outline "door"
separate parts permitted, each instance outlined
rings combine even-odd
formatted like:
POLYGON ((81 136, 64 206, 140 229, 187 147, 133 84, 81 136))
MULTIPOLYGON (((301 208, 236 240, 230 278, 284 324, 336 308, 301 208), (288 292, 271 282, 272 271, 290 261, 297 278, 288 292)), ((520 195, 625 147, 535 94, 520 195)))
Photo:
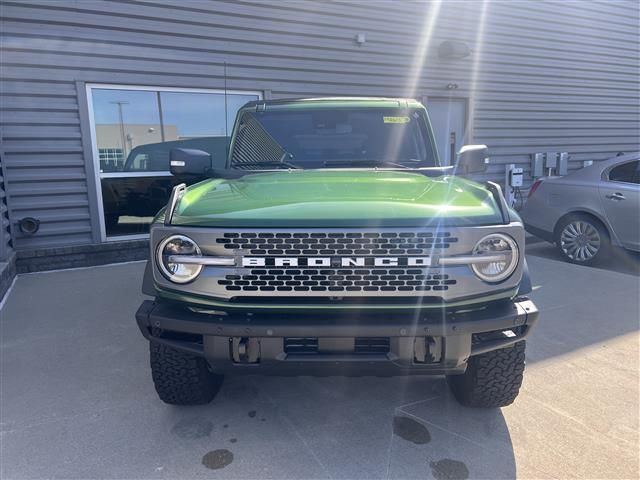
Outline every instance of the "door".
POLYGON ((600 182, 599 191, 601 200, 608 220, 618 238, 623 246, 635 250, 640 250, 640 205, 640 161, 636 160, 615 166, 606 175, 607 179, 600 182))
POLYGON ((441 163, 444 165, 451 165, 456 160, 456 153, 463 145, 465 135, 466 115, 466 99, 437 98, 429 97, 427 100, 426 105, 434 133, 437 148, 441 163))

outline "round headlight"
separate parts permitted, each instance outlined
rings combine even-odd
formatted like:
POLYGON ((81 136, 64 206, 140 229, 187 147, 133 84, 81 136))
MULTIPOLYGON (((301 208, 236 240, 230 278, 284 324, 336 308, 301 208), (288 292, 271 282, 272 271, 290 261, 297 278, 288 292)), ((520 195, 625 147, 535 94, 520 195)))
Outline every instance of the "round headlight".
POLYGON ((165 239, 159 244, 157 252, 157 261, 159 269, 167 279, 175 283, 182 284, 187 283, 195 279, 204 267, 200 264, 182 263, 177 262, 170 257, 179 256, 201 255, 201 251, 197 244, 191 239, 183 235, 174 235, 165 239))
POLYGON ((473 255, 493 256, 497 258, 479 263, 473 263, 471 267, 473 271, 481 280, 492 283, 500 282, 506 279, 513 273, 517 266, 518 262, 519 253, 517 244, 513 238, 503 234, 491 234, 481 239, 476 245, 473 251, 473 255))

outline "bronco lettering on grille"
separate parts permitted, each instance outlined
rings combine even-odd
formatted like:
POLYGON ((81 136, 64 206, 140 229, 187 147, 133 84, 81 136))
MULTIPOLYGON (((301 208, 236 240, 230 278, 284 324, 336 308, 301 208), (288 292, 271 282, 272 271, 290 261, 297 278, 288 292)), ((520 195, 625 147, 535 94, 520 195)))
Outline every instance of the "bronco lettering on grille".
POLYGON ((242 257, 242 266, 247 267, 265 267, 269 266, 282 267, 325 267, 338 266, 345 267, 360 266, 358 267, 371 266, 384 267, 386 266, 427 267, 431 266, 431 257, 427 256, 419 257, 242 257))

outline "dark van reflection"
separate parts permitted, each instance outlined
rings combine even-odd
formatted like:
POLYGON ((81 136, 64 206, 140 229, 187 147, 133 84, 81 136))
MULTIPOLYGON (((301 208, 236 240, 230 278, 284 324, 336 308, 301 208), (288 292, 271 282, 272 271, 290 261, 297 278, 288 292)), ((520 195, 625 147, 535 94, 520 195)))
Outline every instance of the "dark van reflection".
POLYGON ((169 153, 172 148, 189 148, 202 150, 212 154, 212 168, 224 168, 230 137, 202 137, 198 138, 143 145, 133 149, 128 156, 122 169, 116 172, 107 172, 114 175, 101 179, 102 195, 106 236, 112 236, 148 233, 151 220, 161 208, 165 206, 173 187, 180 183, 194 184, 204 178, 189 175, 173 176, 169 172, 169 153))

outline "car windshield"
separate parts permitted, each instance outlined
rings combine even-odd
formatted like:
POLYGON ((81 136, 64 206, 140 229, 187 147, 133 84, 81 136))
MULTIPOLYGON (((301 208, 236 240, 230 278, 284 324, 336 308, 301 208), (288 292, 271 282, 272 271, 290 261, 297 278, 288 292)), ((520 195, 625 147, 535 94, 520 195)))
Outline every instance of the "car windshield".
POLYGON ((250 112, 243 115, 240 122, 231 158, 231 165, 235 168, 334 168, 360 166, 372 166, 404 168, 433 167, 438 166, 435 158, 423 115, 417 110, 378 108, 356 109, 315 109, 288 111, 250 112))

